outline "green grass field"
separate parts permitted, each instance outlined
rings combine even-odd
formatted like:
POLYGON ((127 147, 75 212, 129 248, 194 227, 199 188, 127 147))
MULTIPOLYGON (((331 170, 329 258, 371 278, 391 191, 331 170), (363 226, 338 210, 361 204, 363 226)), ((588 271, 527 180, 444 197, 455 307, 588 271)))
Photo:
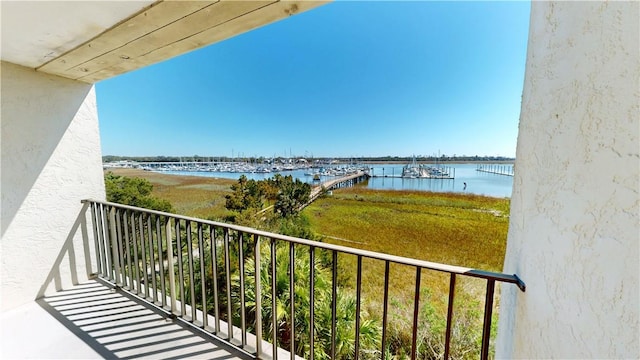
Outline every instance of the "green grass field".
POLYGON ((435 193, 373 190, 360 187, 355 187, 333 191, 333 195, 318 200, 303 211, 310 220, 313 231, 326 236, 328 242, 402 256, 431 261, 495 271, 500 271, 504 257, 508 224, 509 200, 479 196, 447 193, 435 193))
MULTIPOLYGON (((333 195, 318 200, 304 210, 314 232, 323 235, 326 242, 411 258, 479 269, 500 272, 504 258, 508 225, 509 200, 462 194, 370 190, 360 186, 333 191, 333 195)), ((390 270, 391 297, 399 300, 412 299, 415 287, 415 269, 405 266, 392 266, 390 270)), ((368 260, 363 262, 363 288, 372 303, 376 304, 382 301, 381 293, 384 281, 384 262, 368 260)), ((446 305, 449 274, 424 270, 422 274, 422 284, 432 295, 432 300, 437 307, 446 305)), ((343 255, 339 260, 342 264, 341 276, 354 286, 356 257, 343 255)), ((484 282, 476 279, 459 279, 459 288, 473 296, 484 294, 484 282)))
POLYGON ((138 177, 146 179, 154 186, 152 193, 155 196, 170 201, 177 213, 184 215, 207 219, 211 218, 220 219, 224 217, 228 212, 225 208, 225 200, 224 196, 231 193, 230 186, 236 182, 235 180, 210 178, 206 177, 188 176, 182 176, 158 173, 133 169, 110 169, 114 174, 129 177, 138 177))

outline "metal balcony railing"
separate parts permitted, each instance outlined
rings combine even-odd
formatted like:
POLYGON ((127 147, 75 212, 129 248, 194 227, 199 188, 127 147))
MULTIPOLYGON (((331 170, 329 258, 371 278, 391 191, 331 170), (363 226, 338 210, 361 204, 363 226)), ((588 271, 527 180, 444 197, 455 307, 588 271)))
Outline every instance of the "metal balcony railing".
POLYGON ((309 312, 307 356, 313 360, 318 328, 314 314, 316 268, 319 250, 331 254, 323 260, 331 265, 331 329, 321 329, 330 331, 330 357, 336 359, 336 344, 338 255, 356 256, 356 297, 353 359, 359 359, 361 314, 362 260, 369 259, 380 262, 385 268, 383 296, 382 323, 380 354, 385 354, 388 344, 389 310, 390 264, 398 264, 415 268, 415 282, 411 354, 412 360, 417 357, 417 335, 422 270, 449 273, 449 290, 443 358, 449 358, 452 338, 452 318, 456 281, 460 276, 484 279, 486 283, 484 314, 480 358, 488 359, 494 293, 496 282, 513 283, 524 292, 526 286, 517 276, 483 271, 395 256, 270 233, 249 228, 95 200, 83 200, 89 204, 98 277, 164 310, 169 317, 175 317, 188 323, 256 358, 296 357, 296 325, 293 320, 298 310, 309 312), (288 256, 288 299, 295 299, 295 283, 304 279, 309 283, 308 308, 304 309, 289 300, 289 309, 278 309, 277 292, 277 256, 288 256), (288 331, 283 345, 278 342, 278 318, 284 310, 289 318, 288 331), (296 256, 304 256, 310 266, 296 269, 296 256), (271 302, 269 319, 263 317, 263 304, 271 302), (270 276, 263 280, 261 273, 265 262, 270 276), (263 293, 265 279, 271 294, 263 293), (270 354, 264 352, 265 347, 272 347, 270 354), (280 349, 280 345, 288 347, 288 352, 280 349))

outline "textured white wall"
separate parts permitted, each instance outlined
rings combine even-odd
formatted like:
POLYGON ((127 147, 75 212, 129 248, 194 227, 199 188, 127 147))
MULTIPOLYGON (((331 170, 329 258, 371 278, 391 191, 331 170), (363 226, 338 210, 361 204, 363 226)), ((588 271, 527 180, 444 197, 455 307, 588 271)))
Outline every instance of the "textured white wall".
POLYGON ((511 210, 505 272, 518 274, 527 283, 526 293, 521 293, 513 286, 503 286, 496 356, 501 358, 640 358, 639 298, 640 186, 640 95, 639 28, 640 2, 532 2, 529 42, 511 210))
MULTIPOLYGON (((104 198, 99 132, 94 87, 90 85, 36 72, 31 69, 1 62, 1 84, 2 88, 0 128, 1 132, 1 207, 0 274, 2 311, 35 299, 79 214, 82 198, 104 198)), ((80 272, 84 273, 82 251, 76 250, 80 272)), ((70 279, 67 271, 60 276, 63 284, 70 279)), ((77 244, 81 243, 79 233, 75 240, 77 244)))

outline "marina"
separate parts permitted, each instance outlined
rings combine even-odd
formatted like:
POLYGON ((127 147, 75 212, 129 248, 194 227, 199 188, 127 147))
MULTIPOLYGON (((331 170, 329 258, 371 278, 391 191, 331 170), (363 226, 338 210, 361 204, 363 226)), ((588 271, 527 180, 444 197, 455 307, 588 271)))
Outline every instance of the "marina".
POLYGON ((450 167, 446 167, 439 165, 434 165, 418 164, 414 158, 412 162, 404 166, 402 170, 401 178, 441 179, 455 179, 455 169, 450 167))
POLYGON ((511 197, 513 182, 513 176, 506 176, 489 172, 477 171, 478 165, 483 165, 488 168, 503 166, 513 167, 512 164, 478 164, 474 163, 452 164, 435 164, 431 165, 442 167, 455 178, 420 178, 402 177, 403 169, 406 165, 401 163, 369 163, 365 165, 334 164, 328 163, 323 164, 298 162, 292 161, 292 165, 279 163, 277 172, 273 167, 260 171, 259 166, 266 168, 265 164, 255 164, 239 162, 199 162, 149 163, 119 162, 115 164, 105 164, 105 169, 112 167, 119 167, 140 168, 145 170, 180 175, 236 179, 244 174, 248 179, 263 180, 271 177, 276 173, 291 176, 304 182, 315 185, 358 171, 366 171, 369 177, 367 181, 361 182, 357 186, 365 186, 370 189, 467 193, 497 197, 511 197), (211 170, 216 168, 221 170, 215 171, 211 170))
POLYGON ((370 164, 370 169, 372 176, 367 183, 367 187, 372 189, 387 190, 427 191, 436 192, 448 192, 465 193, 490 196, 495 197, 511 197, 513 182, 513 176, 505 176, 489 173, 476 171, 477 164, 472 163, 456 164, 447 165, 455 172, 455 179, 437 179, 403 178, 401 176, 403 166, 398 164, 370 164))
POLYGON ((301 158, 295 160, 291 159, 276 161, 275 160, 258 163, 239 161, 177 162, 143 162, 123 161, 102 164, 104 168, 136 168, 148 171, 169 172, 203 172, 224 173, 263 174, 280 173, 294 171, 305 171, 305 175, 309 176, 334 177, 339 177, 352 174, 358 171, 363 171, 367 172, 369 167, 365 165, 349 164, 340 164, 330 161, 317 161, 313 163, 301 158))

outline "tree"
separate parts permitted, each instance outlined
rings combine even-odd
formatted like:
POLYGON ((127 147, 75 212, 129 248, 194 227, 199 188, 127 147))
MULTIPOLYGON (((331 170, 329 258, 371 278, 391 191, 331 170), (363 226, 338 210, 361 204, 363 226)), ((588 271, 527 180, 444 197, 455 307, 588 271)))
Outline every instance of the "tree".
POLYGON ((153 185, 148 180, 136 177, 132 178, 116 175, 112 172, 105 173, 105 185, 107 201, 127 205, 167 212, 173 212, 173 207, 169 201, 152 196, 153 185))
POLYGON ((242 174, 237 183, 231 186, 232 194, 225 196, 226 201, 225 206, 228 210, 240 212, 250 209, 261 209, 263 204, 262 199, 263 195, 263 191, 255 180, 248 180, 246 176, 242 174))
POLYGON ((304 204, 305 204, 310 200, 311 188, 309 184, 303 182, 298 179, 293 180, 293 176, 289 175, 288 176, 282 177, 279 186, 279 190, 276 202, 274 206, 274 211, 285 218, 298 213, 304 204))
POLYGON ((263 191, 264 196, 267 200, 272 201, 276 201, 280 188, 281 183, 283 178, 282 175, 277 173, 272 178, 268 178, 262 181, 260 181, 260 185, 263 191))
MULTIPOLYGON (((276 299, 276 335, 279 347, 290 349, 291 324, 294 324, 295 353, 308 359, 310 351, 310 297, 309 278, 311 265, 307 251, 296 252, 293 265, 295 270, 294 289, 295 318, 291 319, 289 310, 291 305, 290 286, 290 265, 287 246, 276 246, 276 299)), ((314 342, 314 359, 329 359, 331 352, 332 291, 331 272, 319 260, 314 263, 315 271, 314 290, 314 327, 315 331, 314 342)), ((356 298, 352 292, 345 291, 339 286, 337 291, 336 314, 336 359, 348 359, 354 357, 355 347, 355 334, 356 298)), ((273 335, 272 316, 272 283, 271 254, 268 242, 261 242, 260 278, 262 298, 261 309, 263 321, 263 333, 266 339, 271 340, 273 335)), ((378 351, 381 339, 381 328, 371 317, 366 310, 362 308, 360 327, 361 358, 380 358, 378 351)), ((245 266, 247 273, 245 287, 247 323, 251 331, 255 330, 252 326, 257 312, 255 286, 255 263, 253 259, 246 259, 245 266)), ((239 274, 235 273, 232 278, 232 290, 234 297, 239 298, 239 274)))
POLYGON ((226 200, 225 207, 229 210, 242 213, 249 209, 255 212, 261 209, 265 199, 275 201, 274 208, 274 212, 282 218, 287 218, 298 213, 304 204, 308 203, 311 192, 311 186, 297 179, 294 180, 291 175, 284 176, 277 174, 272 178, 261 181, 249 180, 243 174, 239 179, 237 183, 231 186, 232 194, 224 196, 226 200))

